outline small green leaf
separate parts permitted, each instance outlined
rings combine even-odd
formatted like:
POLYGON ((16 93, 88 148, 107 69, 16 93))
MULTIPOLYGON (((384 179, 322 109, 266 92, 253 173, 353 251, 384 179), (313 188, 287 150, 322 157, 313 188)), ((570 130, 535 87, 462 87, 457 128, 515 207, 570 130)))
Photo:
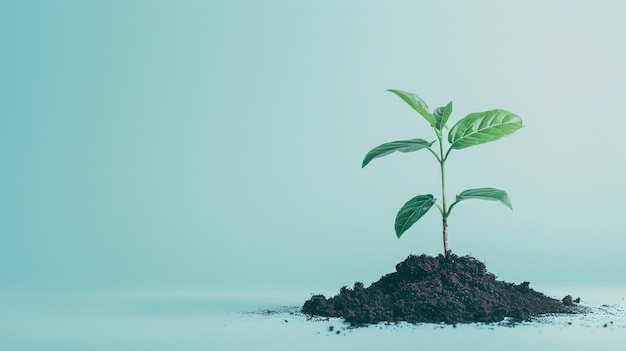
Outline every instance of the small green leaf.
POLYGON ((399 90, 389 89, 389 91, 397 95, 427 120, 432 127, 436 127, 436 122, 435 117, 431 114, 427 105, 421 98, 416 95, 412 93, 399 90))
POLYGON ((367 153, 362 163, 362 168, 366 166, 370 161, 376 158, 384 156, 392 153, 396 151, 403 152, 409 152, 416 151, 422 149, 426 147, 430 147, 434 142, 429 142, 423 139, 412 139, 410 140, 405 140, 395 141, 383 144, 373 149, 367 153))
POLYGON ((445 126, 452 112, 452 101, 445 106, 436 108, 433 114, 436 120, 436 124, 435 128, 441 131, 445 126))
POLYGON ((491 201, 495 201, 499 202, 512 209, 512 205, 507 193, 503 190, 494 188, 479 188, 475 189, 469 189, 464 191, 456 196, 456 203, 464 200, 471 199, 478 199, 491 201))
POLYGON ((505 110, 498 109, 488 111, 470 114, 459 121, 453 126, 448 135, 448 139, 452 149, 461 149, 497 140, 514 132, 523 127, 522 121, 520 117, 505 110))
POLYGON ((395 231, 398 238, 416 222, 432 207, 435 202, 434 196, 429 194, 427 195, 418 195, 407 202, 400 210, 397 215, 395 222, 395 231))

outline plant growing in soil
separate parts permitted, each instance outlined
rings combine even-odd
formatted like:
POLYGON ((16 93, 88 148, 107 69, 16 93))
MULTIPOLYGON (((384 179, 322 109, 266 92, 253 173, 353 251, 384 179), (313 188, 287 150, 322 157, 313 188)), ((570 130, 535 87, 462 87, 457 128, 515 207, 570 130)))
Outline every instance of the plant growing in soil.
POLYGON ((428 141, 420 138, 407 140, 401 140, 385 143, 373 149, 367 153, 362 163, 362 169, 374 159, 396 152, 410 152, 426 149, 433 155, 439 164, 441 176, 441 203, 436 203, 436 199, 432 194, 418 195, 409 200, 398 212, 395 222, 395 231, 398 238, 434 206, 438 208, 442 217, 444 254, 448 257, 450 253, 448 245, 448 219, 452 210, 459 202, 470 199, 479 199, 499 202, 512 209, 512 205, 507 193, 503 190, 489 187, 485 188, 468 189, 457 195, 455 201, 449 204, 446 197, 445 176, 445 164, 452 150, 460 150, 473 146, 495 141, 514 132, 523 127, 522 121, 520 117, 508 111, 501 109, 472 113, 461 119, 447 132, 447 140, 449 145, 444 153, 444 133, 448 130, 447 123, 452 111, 452 102, 437 108, 431 113, 426 103, 415 94, 399 90, 388 90, 402 99, 427 121, 433 129, 437 139, 433 141, 428 141), (438 143, 438 147, 433 147, 434 143, 438 143))

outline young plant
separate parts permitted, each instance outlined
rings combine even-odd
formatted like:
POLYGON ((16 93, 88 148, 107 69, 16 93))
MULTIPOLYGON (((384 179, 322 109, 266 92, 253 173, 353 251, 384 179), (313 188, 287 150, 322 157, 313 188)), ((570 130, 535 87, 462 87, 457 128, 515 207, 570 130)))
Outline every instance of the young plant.
POLYGON ((452 150, 461 150, 469 147, 494 141, 513 133, 524 126, 520 117, 506 110, 498 109, 482 112, 472 113, 457 122, 447 133, 447 139, 449 146, 444 154, 444 129, 448 130, 447 123, 452 111, 452 102, 436 109, 431 113, 426 103, 415 94, 398 90, 388 90, 401 98, 424 118, 434 130, 437 140, 429 141, 422 139, 399 140, 383 144, 373 149, 367 153, 362 163, 362 168, 369 164, 371 160, 396 152, 410 152, 426 149, 432 154, 440 165, 441 181, 441 204, 437 203, 432 194, 414 196, 398 212, 395 222, 395 231, 398 238, 424 215, 433 206, 438 208, 442 216, 444 252, 447 258, 450 252, 448 245, 448 218, 452 210, 459 202, 469 199, 479 199, 499 202, 512 209, 512 205, 506 192, 500 189, 492 188, 479 188, 466 190, 457 195, 455 201, 449 205, 446 197, 445 176, 445 163, 452 150), (438 143, 438 147, 433 148, 434 143, 438 143))

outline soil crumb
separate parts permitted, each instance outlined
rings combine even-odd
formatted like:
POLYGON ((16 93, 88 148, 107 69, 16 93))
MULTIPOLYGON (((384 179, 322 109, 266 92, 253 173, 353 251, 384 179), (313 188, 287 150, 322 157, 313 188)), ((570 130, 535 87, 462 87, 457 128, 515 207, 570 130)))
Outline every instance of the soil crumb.
POLYGON ((366 289, 363 284, 357 281, 352 288, 342 287, 338 295, 328 298, 322 295, 315 295, 303 304, 302 312, 311 316, 332 317, 342 318, 353 326, 359 326, 381 322, 438 323, 445 323, 449 324, 482 322, 487 323, 504 321, 505 317, 519 321, 528 320, 533 317, 548 314, 577 312, 576 306, 570 304, 571 296, 563 301, 551 298, 530 288, 528 281, 518 285, 496 280, 495 276, 487 271, 483 263, 469 256, 458 256, 452 253, 447 258, 441 254, 436 257, 425 255, 418 256, 412 255, 396 265, 396 272, 385 275, 366 289))

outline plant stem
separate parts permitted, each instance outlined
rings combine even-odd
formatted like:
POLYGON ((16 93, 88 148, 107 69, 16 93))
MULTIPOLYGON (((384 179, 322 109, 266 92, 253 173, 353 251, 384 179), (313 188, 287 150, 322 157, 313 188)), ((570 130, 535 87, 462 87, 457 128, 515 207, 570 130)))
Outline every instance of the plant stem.
POLYGON ((443 224, 443 240, 445 257, 448 258, 450 250, 449 251, 447 240, 448 236, 447 227, 448 227, 447 223, 447 219, 444 219, 442 220, 443 224))
POLYGON ((447 239, 448 239, 447 224, 447 218, 449 213, 449 209, 447 208, 445 186, 445 160, 448 154, 447 152, 444 158, 442 136, 438 135, 440 151, 440 156, 439 160, 441 173, 442 202, 442 209, 443 236, 444 254, 447 259, 449 256, 449 249, 447 239))

